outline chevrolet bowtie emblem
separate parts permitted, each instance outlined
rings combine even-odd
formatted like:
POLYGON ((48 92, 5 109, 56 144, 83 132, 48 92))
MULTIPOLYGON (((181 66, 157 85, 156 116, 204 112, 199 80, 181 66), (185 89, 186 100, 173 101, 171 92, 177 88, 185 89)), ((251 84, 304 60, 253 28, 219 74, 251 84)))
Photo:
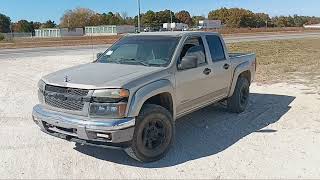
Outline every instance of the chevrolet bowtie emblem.
POLYGON ((64 78, 65 82, 70 82, 70 80, 68 76, 66 75, 64 78))

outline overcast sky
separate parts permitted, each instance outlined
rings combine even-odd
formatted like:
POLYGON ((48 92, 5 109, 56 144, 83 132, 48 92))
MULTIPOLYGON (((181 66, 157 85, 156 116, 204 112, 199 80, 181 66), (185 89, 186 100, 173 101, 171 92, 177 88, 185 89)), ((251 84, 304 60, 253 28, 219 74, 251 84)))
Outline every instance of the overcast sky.
MULTIPOLYGON (((313 16, 320 16, 320 0, 141 0, 141 11, 144 12, 150 9, 156 11, 167 9, 170 9, 174 11, 183 10, 188 10, 193 15, 207 15, 209 11, 222 7, 239 7, 249 9, 255 12, 266 12, 273 16, 280 15, 291 15, 295 14, 313 16)), ((31 21, 38 21, 42 22, 50 19, 59 23, 60 18, 66 10, 81 7, 89 8, 100 13, 112 11, 115 12, 127 12, 129 16, 133 16, 137 14, 137 0, 49 0, 27 0, 29 1, 21 0, 1 0, 0 13, 10 16, 13 21, 24 19, 31 21)))

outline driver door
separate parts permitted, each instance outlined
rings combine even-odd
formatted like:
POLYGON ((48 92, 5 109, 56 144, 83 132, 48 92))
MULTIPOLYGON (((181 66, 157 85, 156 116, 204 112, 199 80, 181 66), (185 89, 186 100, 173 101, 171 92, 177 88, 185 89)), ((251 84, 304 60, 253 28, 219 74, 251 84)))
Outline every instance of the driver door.
POLYGON ((189 55, 197 57, 198 63, 197 67, 189 69, 180 70, 178 69, 176 73, 176 87, 177 109, 177 115, 179 116, 192 110, 202 105, 206 101, 207 97, 211 92, 212 85, 210 81, 211 81, 211 71, 210 66, 208 63, 206 55, 202 37, 200 36, 194 36, 187 38, 181 51, 181 54, 178 60, 178 68, 182 58, 189 55))

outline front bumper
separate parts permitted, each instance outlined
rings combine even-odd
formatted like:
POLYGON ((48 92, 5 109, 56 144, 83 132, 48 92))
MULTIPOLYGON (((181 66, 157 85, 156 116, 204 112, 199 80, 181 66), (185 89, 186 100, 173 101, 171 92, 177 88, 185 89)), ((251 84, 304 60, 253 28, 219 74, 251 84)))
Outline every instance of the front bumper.
POLYGON ((81 116, 77 116, 59 112, 52 111, 47 109, 41 105, 36 105, 33 109, 32 116, 34 121, 41 129, 43 131, 49 134, 66 140, 75 142, 83 144, 106 147, 115 148, 124 148, 130 145, 134 132, 135 118, 113 119, 95 119, 81 116))

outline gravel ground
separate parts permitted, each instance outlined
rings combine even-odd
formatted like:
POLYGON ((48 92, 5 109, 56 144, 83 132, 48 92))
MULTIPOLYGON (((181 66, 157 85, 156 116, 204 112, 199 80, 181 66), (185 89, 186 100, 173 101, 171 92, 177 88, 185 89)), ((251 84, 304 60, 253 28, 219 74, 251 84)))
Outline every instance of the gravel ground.
POLYGON ((177 137, 175 145, 166 157, 158 162, 147 164, 138 163, 132 160, 121 151, 82 146, 49 136, 41 132, 31 119, 32 107, 37 103, 36 86, 37 82, 41 76, 53 71, 78 64, 88 62, 92 55, 61 55, 54 56, 26 57, 0 59, 0 178, 141 178, 251 178, 320 178, 320 95, 318 91, 305 85, 280 83, 276 84, 260 84, 254 83, 251 88, 251 97, 248 110, 240 115, 230 114, 222 106, 210 106, 178 120, 177 125, 177 137))

